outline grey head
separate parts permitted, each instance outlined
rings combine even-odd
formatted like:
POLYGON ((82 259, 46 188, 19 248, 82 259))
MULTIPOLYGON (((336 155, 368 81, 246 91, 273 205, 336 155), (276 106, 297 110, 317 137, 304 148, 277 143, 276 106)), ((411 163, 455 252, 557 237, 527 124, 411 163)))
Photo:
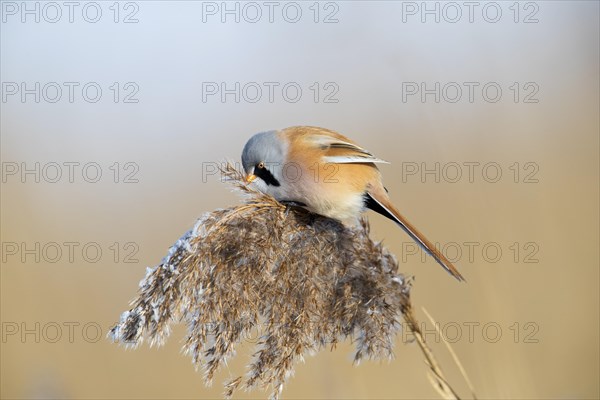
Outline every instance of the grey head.
POLYGON ((277 131, 269 131, 256 134, 250 138, 244 147, 242 154, 242 163, 244 170, 248 176, 254 175, 261 190, 268 192, 272 189, 281 185, 281 172, 285 161, 286 147, 282 142, 277 135, 277 131))

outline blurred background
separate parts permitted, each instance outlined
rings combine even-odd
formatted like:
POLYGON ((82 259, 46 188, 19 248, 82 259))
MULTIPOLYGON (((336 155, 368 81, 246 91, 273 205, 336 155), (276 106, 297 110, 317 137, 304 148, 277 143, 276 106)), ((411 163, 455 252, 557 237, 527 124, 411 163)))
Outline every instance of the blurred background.
MULTIPOLYGON (((371 212, 372 234, 398 256, 401 271, 415 276, 413 301, 424 324, 423 306, 438 322, 441 331, 461 359, 479 398, 599 398, 599 3, 562 1, 508 2, 228 2, 164 1, 47 3, 1 1, 1 247, 1 398, 221 398, 223 380, 242 373, 252 349, 252 337, 208 389, 180 349, 186 328, 178 325, 164 347, 127 350, 104 338, 134 296, 147 266, 153 266, 202 213, 240 202, 214 171, 217 162, 238 160, 244 143, 255 132, 297 125, 317 125, 342 132, 391 164, 380 167, 394 203, 454 261, 468 281, 459 285, 432 260, 424 257, 398 227, 371 212)), ((435 398, 420 351, 407 335, 399 334, 393 360, 352 365, 350 342, 306 359, 284 389, 284 398, 435 398)), ((467 398, 470 393, 431 323, 425 323, 426 335, 450 382, 467 398)), ((237 398, 265 398, 266 392, 238 393, 237 398)))

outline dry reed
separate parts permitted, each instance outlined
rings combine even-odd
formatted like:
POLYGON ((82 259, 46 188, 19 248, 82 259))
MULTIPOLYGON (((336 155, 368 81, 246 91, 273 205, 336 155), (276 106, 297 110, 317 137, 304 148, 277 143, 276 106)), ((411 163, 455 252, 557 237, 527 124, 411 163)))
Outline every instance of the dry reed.
POLYGON ((245 185, 240 172, 228 164, 222 172, 247 199, 242 205, 205 214, 192 229, 181 237, 158 266, 148 270, 140 285, 140 293, 109 334, 111 339, 135 347, 147 339, 151 345, 164 343, 173 322, 186 322, 188 329, 183 351, 191 355, 194 366, 202 368, 206 383, 210 384, 215 373, 233 355, 236 346, 258 329, 261 335, 245 377, 237 377, 225 383, 225 396, 230 397, 236 389, 269 388, 273 399, 278 397, 296 362, 310 354, 349 338, 356 344, 355 363, 364 358, 390 358, 393 354, 394 339, 404 317, 423 351, 439 388, 449 397, 457 397, 443 377, 421 335, 410 302, 410 280, 398 272, 398 263, 392 254, 369 238, 369 227, 365 219, 358 227, 350 228, 338 222, 277 201, 245 185))

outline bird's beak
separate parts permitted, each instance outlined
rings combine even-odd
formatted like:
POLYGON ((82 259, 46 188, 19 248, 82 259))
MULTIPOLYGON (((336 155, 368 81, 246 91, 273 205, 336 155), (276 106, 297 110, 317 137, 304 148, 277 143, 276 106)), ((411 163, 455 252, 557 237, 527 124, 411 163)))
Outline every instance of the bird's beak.
POLYGON ((256 175, 252 174, 247 174, 245 178, 246 183, 248 184, 254 181, 257 177, 256 175))

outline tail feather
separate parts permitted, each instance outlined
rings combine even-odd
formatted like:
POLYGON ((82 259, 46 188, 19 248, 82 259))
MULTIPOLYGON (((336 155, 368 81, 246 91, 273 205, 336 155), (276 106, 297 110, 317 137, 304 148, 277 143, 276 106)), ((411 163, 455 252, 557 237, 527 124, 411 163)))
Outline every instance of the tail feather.
POLYGON ((393 205, 388 202, 383 202, 379 200, 372 194, 368 192, 365 195, 365 203, 368 208, 394 221, 418 244, 442 266, 442 267, 459 281, 465 281, 465 279, 448 259, 415 227, 403 216, 399 212, 393 205))

